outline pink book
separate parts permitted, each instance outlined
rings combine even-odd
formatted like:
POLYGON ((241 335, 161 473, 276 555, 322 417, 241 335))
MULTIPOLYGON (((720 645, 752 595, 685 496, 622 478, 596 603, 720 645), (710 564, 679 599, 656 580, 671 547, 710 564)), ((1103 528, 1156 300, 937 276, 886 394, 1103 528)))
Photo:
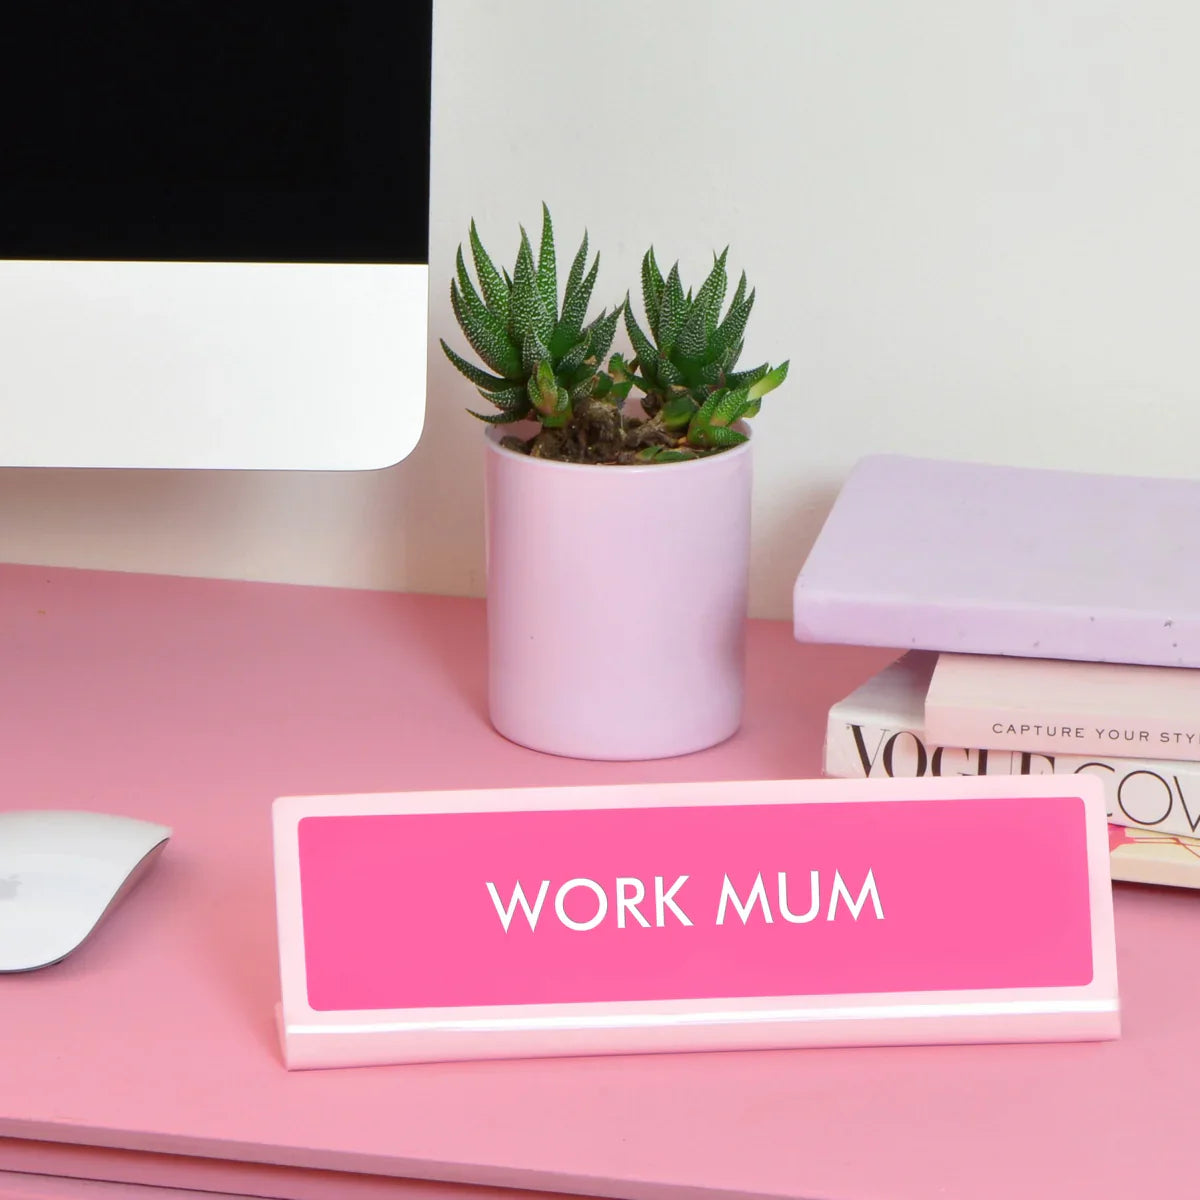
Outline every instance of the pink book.
POLYGON ((924 708, 926 738, 936 744, 1075 755, 1088 754, 1192 761, 1200 758, 1200 672, 1195 669, 981 655, 943 653, 935 664, 924 708))

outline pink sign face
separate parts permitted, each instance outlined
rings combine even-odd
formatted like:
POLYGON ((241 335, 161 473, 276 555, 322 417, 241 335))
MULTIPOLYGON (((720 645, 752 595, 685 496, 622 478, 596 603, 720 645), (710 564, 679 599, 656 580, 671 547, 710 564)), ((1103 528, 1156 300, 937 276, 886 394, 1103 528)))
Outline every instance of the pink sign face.
POLYGON ((298 822, 298 843, 308 1001, 314 1011, 401 1009, 1086 986, 1094 978, 1085 811, 1081 798, 1062 795, 827 804, 779 804, 308 816, 298 822))

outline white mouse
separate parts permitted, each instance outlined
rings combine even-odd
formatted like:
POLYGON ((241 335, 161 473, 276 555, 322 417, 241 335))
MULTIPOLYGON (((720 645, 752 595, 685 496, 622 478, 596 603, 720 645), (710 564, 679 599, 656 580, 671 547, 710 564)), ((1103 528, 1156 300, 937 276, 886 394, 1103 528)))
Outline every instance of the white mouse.
POLYGON ((59 962, 81 946, 153 863, 172 834, 168 827, 134 818, 92 812, 51 810, 0 812, 0 973, 31 971, 59 962))

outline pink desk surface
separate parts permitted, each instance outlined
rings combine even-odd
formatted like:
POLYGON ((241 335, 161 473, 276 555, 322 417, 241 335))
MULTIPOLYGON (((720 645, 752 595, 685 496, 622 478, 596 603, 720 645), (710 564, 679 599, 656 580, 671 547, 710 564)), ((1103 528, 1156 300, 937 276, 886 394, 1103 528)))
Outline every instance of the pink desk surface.
POLYGON ((1200 896, 1118 885, 1117 930, 1126 1031, 1122 1041, 1100 1044, 813 1051, 473 1064, 294 1073, 282 1070, 271 1018, 277 996, 269 812, 274 796, 295 793, 815 775, 826 708, 891 657, 887 652, 796 644, 789 623, 751 623, 746 726, 726 745, 691 757, 645 764, 592 764, 537 755, 499 739, 484 718, 484 623, 480 601, 10 567, 0 569, 0 771, 5 803, 120 811, 173 824, 176 837, 154 872, 89 945, 55 969, 0 979, 0 1138, 0 1170, 148 1179, 169 1187, 171 1164, 208 1163, 224 1190, 273 1195, 462 1195, 461 1187, 426 1188, 415 1179, 621 1197, 782 1196, 834 1200, 1011 1200, 1011 1196, 1194 1197, 1199 1189, 1194 1141, 1200 1059, 1193 1018, 1200 987, 1200 896), (277 1182, 242 1187, 230 1164, 255 1177, 277 1182), (305 1185, 294 1167, 319 1169, 305 1185), (361 1172, 361 1189, 337 1186, 361 1172))

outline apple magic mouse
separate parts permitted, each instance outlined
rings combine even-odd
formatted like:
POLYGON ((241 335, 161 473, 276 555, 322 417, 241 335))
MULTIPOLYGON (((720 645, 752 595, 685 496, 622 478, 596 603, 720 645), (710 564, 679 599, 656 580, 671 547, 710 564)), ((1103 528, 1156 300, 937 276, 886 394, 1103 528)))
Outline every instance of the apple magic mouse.
POLYGON ((130 817, 80 811, 0 811, 0 973, 31 971, 59 962, 81 946, 155 861, 171 835, 169 827, 130 817))

